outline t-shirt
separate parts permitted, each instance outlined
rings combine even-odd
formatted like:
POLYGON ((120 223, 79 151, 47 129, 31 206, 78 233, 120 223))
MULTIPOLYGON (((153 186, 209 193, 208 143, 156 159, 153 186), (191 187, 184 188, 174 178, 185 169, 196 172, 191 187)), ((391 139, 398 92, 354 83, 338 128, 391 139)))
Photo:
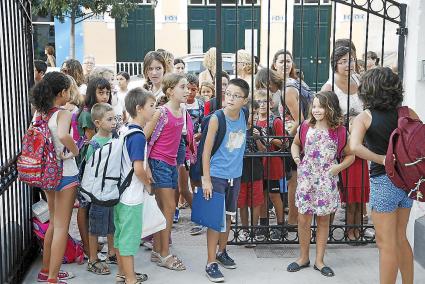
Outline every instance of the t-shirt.
MULTIPOLYGON (((129 161, 123 158, 123 169, 130 170, 133 166, 134 161, 145 161, 145 156, 146 138, 143 133, 137 132, 138 133, 130 134, 126 139, 125 148, 124 150, 128 152, 129 161)), ((133 175, 130 186, 126 188, 122 195, 121 194, 120 202, 128 206, 133 206, 138 205, 143 203, 144 185, 134 172, 133 175)), ((142 130, 143 129, 139 126, 131 123, 128 127, 129 130, 135 128, 142 130)))
POLYGON ((190 116, 192 120, 193 125, 194 133, 198 133, 201 132, 201 122, 203 118, 203 103, 199 99, 195 98, 194 102, 191 104, 186 103, 186 109, 190 116))
POLYGON ((81 112, 78 118, 78 129, 80 136, 84 136, 85 132, 85 129, 95 129, 95 126, 92 120, 91 115, 91 111, 86 108, 84 108, 81 112))
MULTIPOLYGON (((107 143, 112 139, 112 136, 108 137, 101 137, 96 134, 92 137, 91 141, 96 141, 99 145, 101 147, 107 143)), ((90 143, 89 145, 86 154, 86 160, 89 160, 92 155, 96 150, 90 143)))
MULTIPOLYGON (((284 177, 284 167, 283 162, 281 157, 263 157, 264 174, 264 178, 270 180, 278 180, 284 177), (268 165, 270 165, 270 171, 268 171, 268 165)), ((261 127, 261 134, 264 136, 284 136, 283 127, 283 123, 281 119, 275 118, 273 122, 273 130, 271 134, 267 128, 268 120, 258 120, 256 126, 261 127)), ((278 151, 280 148, 272 144, 270 151, 278 151)))

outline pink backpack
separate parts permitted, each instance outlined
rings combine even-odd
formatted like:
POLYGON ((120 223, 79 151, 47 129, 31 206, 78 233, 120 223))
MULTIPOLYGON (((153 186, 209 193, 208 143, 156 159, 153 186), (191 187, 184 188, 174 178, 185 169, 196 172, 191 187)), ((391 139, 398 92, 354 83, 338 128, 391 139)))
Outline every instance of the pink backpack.
MULTIPOLYGON (((338 128, 334 129, 329 129, 329 133, 330 137, 335 138, 336 136, 338 145, 337 148, 337 159, 341 159, 343 150, 345 148, 347 141, 347 131, 345 126, 339 126, 338 128)), ((308 121, 305 120, 301 125, 300 127, 299 134, 299 138, 301 143, 302 149, 303 150, 305 146, 307 132, 310 127, 308 121)))
MULTIPOLYGON (((82 245, 79 241, 74 240, 69 234, 67 242, 66 247, 63 259, 63 264, 75 262, 79 264, 84 264, 84 251, 82 245)), ((49 226, 49 222, 43 223, 38 219, 35 216, 32 220, 33 226, 33 231, 41 243, 41 247, 43 247, 45 235, 47 230, 49 226)))
POLYGON ((17 167, 19 180, 30 186, 48 190, 54 190, 58 185, 62 177, 62 160, 58 159, 54 146, 51 132, 48 126, 48 123, 53 114, 61 109, 54 107, 46 114, 42 114, 38 113, 23 138, 21 152, 17 160, 17 167))
POLYGON ((390 179, 396 186, 405 190, 410 198, 418 201, 425 202, 425 127, 421 120, 411 118, 409 115, 409 108, 404 106, 398 109, 398 127, 391 133, 385 161, 385 169, 387 174, 390 179))

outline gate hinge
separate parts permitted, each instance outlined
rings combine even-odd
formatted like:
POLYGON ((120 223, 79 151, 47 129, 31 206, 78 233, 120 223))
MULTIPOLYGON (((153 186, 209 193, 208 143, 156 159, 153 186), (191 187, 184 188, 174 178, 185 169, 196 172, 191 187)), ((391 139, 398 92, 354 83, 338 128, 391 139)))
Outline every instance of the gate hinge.
POLYGON ((397 30, 396 34, 399 35, 404 36, 408 35, 408 28, 406 27, 399 27, 398 29, 397 27, 397 30))

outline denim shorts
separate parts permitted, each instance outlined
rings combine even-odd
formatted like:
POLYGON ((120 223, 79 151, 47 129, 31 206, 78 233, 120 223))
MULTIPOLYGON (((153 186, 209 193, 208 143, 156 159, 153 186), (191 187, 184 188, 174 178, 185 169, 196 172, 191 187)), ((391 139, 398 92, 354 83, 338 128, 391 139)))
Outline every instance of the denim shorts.
POLYGON ((371 209, 377 212, 384 213, 389 213, 394 211, 399 208, 411 208, 413 204, 413 200, 408 197, 405 191, 395 186, 388 177, 387 175, 381 175, 370 178, 370 198, 369 205, 371 209))
POLYGON ((178 185, 178 175, 176 166, 170 165, 162 160, 149 159, 149 164, 152 174, 154 181, 151 185, 153 189, 162 188, 168 188, 177 189, 178 185))
POLYGON ((79 208, 89 208, 90 204, 90 202, 85 199, 80 190, 80 188, 77 193, 77 199, 79 203, 79 208))
POLYGON ((237 205, 238 199, 241 183, 241 178, 230 179, 226 179, 214 177, 211 177, 211 181, 214 192, 217 192, 225 194, 225 199, 226 215, 236 215, 237 205))
POLYGON ((185 138, 182 134, 181 138, 177 154, 177 165, 183 165, 185 163, 186 157, 186 143, 185 138))
POLYGON ((89 233, 93 235, 100 236, 105 236, 109 234, 114 234, 115 231, 113 213, 114 207, 108 207, 100 206, 96 204, 92 203, 89 210, 89 233))
POLYGON ((73 176, 63 176, 58 186, 57 186, 55 191, 61 191, 69 188, 74 187, 79 185, 79 176, 77 175, 73 176))

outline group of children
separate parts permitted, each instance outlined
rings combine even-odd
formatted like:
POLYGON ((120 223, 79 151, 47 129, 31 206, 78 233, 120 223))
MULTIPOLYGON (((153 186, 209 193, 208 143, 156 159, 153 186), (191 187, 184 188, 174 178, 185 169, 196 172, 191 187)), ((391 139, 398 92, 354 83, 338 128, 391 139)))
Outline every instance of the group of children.
MULTIPOLYGON (((74 277, 71 273, 60 270, 72 210, 76 194, 79 202, 78 223, 85 252, 88 257, 87 270, 96 274, 110 274, 109 264, 118 264, 117 282, 140 283, 147 280, 148 276, 134 270, 134 257, 138 251, 143 228, 142 217, 144 194, 155 194, 158 206, 166 220, 166 228, 152 236, 151 261, 162 267, 179 271, 187 269, 182 260, 170 252, 171 230, 180 192, 190 205, 192 201, 188 181, 188 175, 192 184, 202 187, 204 198, 208 200, 217 192, 225 195, 226 231, 220 232, 207 228, 207 264, 204 271, 212 282, 225 281, 218 264, 229 269, 236 269, 236 262, 229 255, 226 249, 232 216, 240 209, 242 225, 248 226, 249 207, 254 225, 268 225, 268 200, 272 202, 277 214, 277 225, 283 225, 285 220, 280 181, 285 178, 285 166, 281 157, 243 158, 246 152, 276 152, 288 145, 282 118, 272 110, 276 101, 263 90, 254 90, 254 100, 249 103, 250 86, 246 80, 238 78, 230 80, 227 74, 221 74, 227 85, 223 91, 223 111, 226 123, 226 131, 222 142, 212 155, 213 144, 219 127, 214 86, 211 82, 199 82, 197 76, 166 72, 174 62, 167 51, 152 51, 146 55, 143 73, 146 79, 145 88, 135 88, 114 98, 111 83, 103 77, 92 77, 88 82, 83 104, 74 116, 62 107, 69 103, 73 81, 66 75, 58 72, 47 73, 31 91, 31 101, 37 112, 48 114, 52 111, 49 122, 58 159, 63 160, 63 178, 55 191, 46 190, 51 222, 44 242, 43 265, 38 277, 39 282, 66 283, 66 279, 74 277), (131 129, 139 130, 125 137, 123 168, 135 170, 132 179, 115 207, 106 207, 87 202, 77 191, 79 179, 77 161, 88 160, 97 149, 131 129), (211 113, 202 154, 196 151, 196 146, 200 140, 202 119, 211 113), (108 252, 106 263, 98 259, 98 236, 107 236, 108 252), (202 156, 202 177, 196 175, 191 166, 202 156), (76 130, 84 142, 82 147, 78 147, 73 135, 76 130), (117 108, 125 127, 117 127, 117 108), (76 121, 78 128, 72 127, 76 121)), ((317 216, 317 250, 314 268, 326 276, 333 276, 335 272, 323 262, 329 230, 330 215, 337 210, 340 200, 337 184, 338 174, 354 161, 354 157, 348 150, 348 141, 341 147, 339 139, 341 133, 347 135, 338 98, 332 91, 324 91, 314 95, 308 115, 297 131, 291 149, 292 158, 298 167, 296 202, 298 210, 298 233, 301 249, 301 257, 288 266, 288 271, 294 272, 309 266, 310 227, 313 214, 317 216)), ((270 233, 271 240, 282 240, 282 230, 270 233)), ((116 77, 128 83, 128 74, 121 73, 116 77)), ((254 234, 256 238, 265 238, 260 230, 254 234)), ((252 238, 247 232, 242 232, 245 239, 252 238)))

